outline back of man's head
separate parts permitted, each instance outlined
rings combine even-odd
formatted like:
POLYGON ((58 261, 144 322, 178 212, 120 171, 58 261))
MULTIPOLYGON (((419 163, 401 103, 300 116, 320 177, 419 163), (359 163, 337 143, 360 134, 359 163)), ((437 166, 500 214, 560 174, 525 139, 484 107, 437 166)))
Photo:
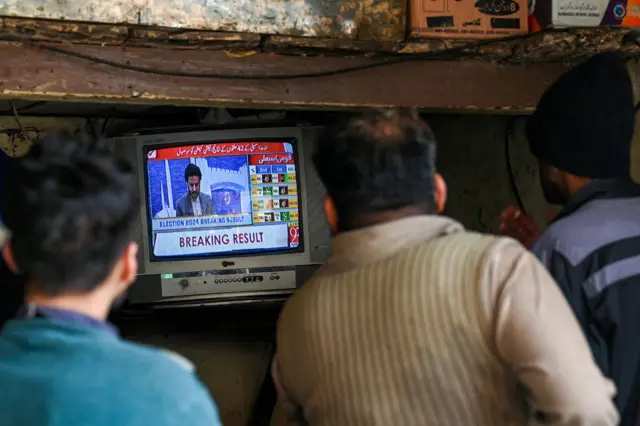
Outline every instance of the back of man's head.
POLYGON ((327 190, 330 202, 335 209, 341 232, 383 221, 394 215, 389 212, 409 211, 428 214, 440 210, 436 198, 436 149, 435 138, 428 125, 413 111, 386 110, 367 113, 326 130, 318 142, 318 149, 313 158, 316 169, 327 190), (382 220, 367 220, 374 215, 382 220))
POLYGON ((527 126, 527 136, 533 153, 543 163, 577 176, 594 179, 625 178, 630 176, 630 155, 635 119, 632 83, 624 58, 616 53, 603 53, 596 55, 562 75, 545 93, 539 103, 536 111, 529 120, 527 126))
POLYGON ((108 277, 124 251, 130 245, 137 212, 138 201, 134 175, 130 165, 113 154, 104 141, 97 141, 85 135, 72 136, 52 135, 33 146, 29 154, 11 163, 3 193, 2 207, 5 223, 10 233, 10 254, 16 267, 36 291, 50 297, 64 294, 90 292, 96 288, 108 277))

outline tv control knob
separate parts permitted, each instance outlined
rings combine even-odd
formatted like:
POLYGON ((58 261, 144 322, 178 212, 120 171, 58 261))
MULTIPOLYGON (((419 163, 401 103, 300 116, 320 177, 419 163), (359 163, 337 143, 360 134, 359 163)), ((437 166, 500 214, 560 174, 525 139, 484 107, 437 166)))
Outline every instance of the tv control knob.
POLYGON ((183 290, 187 288, 189 285, 189 281, 185 279, 182 279, 179 284, 180 286, 183 290))

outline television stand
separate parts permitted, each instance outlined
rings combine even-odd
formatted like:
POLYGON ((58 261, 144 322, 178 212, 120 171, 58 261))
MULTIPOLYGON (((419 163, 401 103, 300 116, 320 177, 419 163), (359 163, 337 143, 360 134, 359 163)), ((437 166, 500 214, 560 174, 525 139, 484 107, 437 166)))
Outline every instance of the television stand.
POLYGON ((269 353, 268 364, 261 386, 254 402, 247 426, 270 426, 274 410, 277 403, 277 394, 272 375, 272 366, 276 350, 276 341, 274 335, 271 340, 271 344, 269 353))

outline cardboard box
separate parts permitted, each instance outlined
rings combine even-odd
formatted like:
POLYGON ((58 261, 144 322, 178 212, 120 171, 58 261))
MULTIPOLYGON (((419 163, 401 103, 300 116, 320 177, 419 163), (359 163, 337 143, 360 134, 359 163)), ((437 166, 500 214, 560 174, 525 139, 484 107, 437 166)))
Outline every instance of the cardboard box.
POLYGON ((527 0, 410 0, 411 35, 415 37, 480 39, 505 37, 517 34, 523 34, 528 32, 528 17, 529 13, 527 0))
POLYGON ((532 15, 530 19, 531 29, 533 31, 550 27, 586 27, 613 26, 636 27, 640 26, 640 0, 532 0, 532 15))

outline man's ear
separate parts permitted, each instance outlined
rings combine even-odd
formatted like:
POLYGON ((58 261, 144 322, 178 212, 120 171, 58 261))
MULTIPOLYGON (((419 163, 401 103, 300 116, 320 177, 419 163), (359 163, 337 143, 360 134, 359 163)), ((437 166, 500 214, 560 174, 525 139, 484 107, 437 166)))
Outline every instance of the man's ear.
POLYGON ((120 276, 120 281, 125 284, 126 287, 130 286, 135 280, 138 270, 138 253, 139 247, 137 243, 130 242, 126 247, 122 254, 120 261, 122 266, 120 276))
POLYGON ((445 181, 443 177, 437 172, 434 177, 434 185, 435 193, 434 195, 435 199, 435 203, 436 213, 441 214, 444 210, 447 199, 447 186, 445 181))
POLYGON ((324 199, 324 211, 326 219, 330 227, 331 231, 334 235, 338 232, 339 227, 337 210, 335 204, 332 199, 327 195, 324 199))
POLYGON ((17 264, 15 260, 11 246, 11 240, 7 240, 4 245, 2 249, 2 255, 6 264, 9 268, 15 275, 19 274, 19 270, 17 264))

